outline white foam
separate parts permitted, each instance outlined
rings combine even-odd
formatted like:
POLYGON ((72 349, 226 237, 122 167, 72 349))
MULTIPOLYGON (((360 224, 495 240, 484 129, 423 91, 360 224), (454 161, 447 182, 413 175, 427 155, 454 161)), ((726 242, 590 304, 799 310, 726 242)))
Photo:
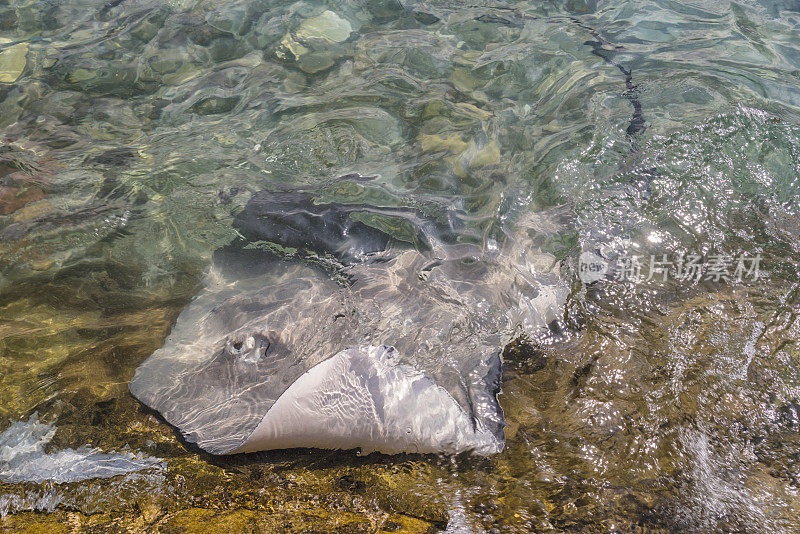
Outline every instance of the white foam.
POLYGON ((4 482, 31 482, 40 483, 48 480, 58 483, 79 481, 88 479, 109 477, 154 468, 163 469, 163 460, 133 453, 104 453, 97 449, 84 446, 77 449, 65 449, 46 453, 45 448, 55 434, 56 429, 51 425, 40 423, 35 413, 26 421, 13 422, 0 436, 0 479, 4 482))

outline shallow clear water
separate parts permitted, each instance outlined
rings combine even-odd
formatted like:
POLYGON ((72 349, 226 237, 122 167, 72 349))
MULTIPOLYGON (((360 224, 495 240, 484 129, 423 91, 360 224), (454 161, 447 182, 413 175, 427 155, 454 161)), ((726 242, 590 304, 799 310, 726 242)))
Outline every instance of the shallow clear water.
POLYGON ((291 516, 291 528, 302 530, 331 510, 347 511, 352 529, 375 530, 404 516, 454 531, 628 531, 636 526, 655 530, 789 532, 800 530, 800 367, 797 281, 800 229, 800 5, 796 2, 470 2, 406 0, 352 2, 76 1, 0 2, 0 428, 33 415, 55 426, 54 451, 91 446, 110 453, 126 448, 166 460, 167 474, 64 484, 0 484, 0 513, 37 509, 148 516, 151 502, 164 512, 149 521, 167 521, 192 507, 291 516), (502 403, 508 424, 506 451, 486 460, 295 451, 217 460, 181 444, 170 429, 131 399, 126 385, 138 365, 162 344, 173 322, 198 289, 213 252, 236 237, 231 222, 255 191, 278 188, 312 190, 320 200, 415 208, 433 219, 447 211, 459 215, 458 240, 489 248, 508 241, 522 220, 544 221, 529 236, 536 251, 552 255, 572 292, 559 325, 506 351, 502 403), (581 251, 607 258, 690 254, 762 257, 759 280, 613 280, 584 285, 578 275, 581 251))

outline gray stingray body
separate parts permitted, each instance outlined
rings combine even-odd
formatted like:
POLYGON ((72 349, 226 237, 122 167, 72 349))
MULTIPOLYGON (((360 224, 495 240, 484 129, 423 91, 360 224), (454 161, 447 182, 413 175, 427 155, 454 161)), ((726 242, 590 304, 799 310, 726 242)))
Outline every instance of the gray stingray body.
POLYGON ((525 239, 511 240, 499 250, 489 251, 471 245, 445 244, 433 239, 429 251, 392 246, 389 236, 368 227, 352 227, 353 213, 377 208, 337 205, 307 206, 298 212, 279 206, 278 213, 293 213, 296 232, 286 232, 280 220, 265 220, 273 216, 251 203, 270 201, 264 195, 255 197, 236 225, 254 231, 247 239, 272 237, 278 245, 302 235, 311 220, 318 230, 307 242, 341 258, 336 277, 312 264, 229 249, 217 254, 203 290, 180 315, 165 344, 138 368, 129 388, 137 399, 159 412, 189 440, 210 453, 222 454, 292 447, 347 448, 386 452, 496 453, 503 448, 503 415, 496 397, 500 384, 500 354, 505 345, 519 335, 535 333, 557 317, 568 292, 553 271, 553 257, 533 250, 525 239), (387 249, 363 256, 363 243, 370 248, 387 249), (341 247, 331 237, 342 234, 341 247))

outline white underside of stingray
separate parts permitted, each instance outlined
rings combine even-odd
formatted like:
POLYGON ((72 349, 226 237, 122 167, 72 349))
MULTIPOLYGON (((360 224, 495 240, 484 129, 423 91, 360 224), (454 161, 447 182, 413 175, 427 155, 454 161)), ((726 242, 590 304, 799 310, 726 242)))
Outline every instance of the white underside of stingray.
POLYGON ((349 348, 308 370, 280 396, 249 437, 234 453, 309 446, 330 449, 344 449, 359 448, 365 453, 377 451, 389 454, 404 452, 429 453, 456 453, 468 450, 481 456, 499 452, 503 446, 488 429, 474 423, 449 394, 432 380, 410 366, 398 363, 393 347, 370 347, 349 348))

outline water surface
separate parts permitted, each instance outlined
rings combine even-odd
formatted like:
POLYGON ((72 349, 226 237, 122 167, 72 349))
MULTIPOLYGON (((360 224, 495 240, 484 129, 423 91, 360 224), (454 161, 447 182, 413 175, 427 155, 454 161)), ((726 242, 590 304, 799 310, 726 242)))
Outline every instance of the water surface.
POLYGON ((50 452, 90 447, 108 454, 140 454, 165 459, 167 471, 72 482, 0 483, 0 510, 8 527, 69 518, 98 529, 115 519, 141 525, 210 524, 225 532, 255 525, 274 530, 350 530, 551 531, 797 531, 800 527, 800 415, 797 266, 800 231, 800 4, 790 1, 704 2, 490 1, 190 1, 0 1, 0 429, 37 416, 55 428, 50 452), (197 292, 214 251, 237 237, 231 222, 253 194, 264 189, 312 190, 319 200, 415 209, 433 219, 453 212, 459 221, 457 240, 489 249, 507 241, 522 220, 542 223, 529 236, 535 252, 548 255, 572 292, 564 313, 548 332, 508 347, 502 401, 508 423, 506 450, 486 460, 292 450, 219 460, 182 445, 168 427, 136 403, 126 389, 135 367, 161 345, 177 315, 197 292), (760 278, 740 281, 580 281, 577 257, 586 250, 610 259, 633 255, 762 255, 760 278), (25 515, 25 510, 49 510, 50 516, 25 515))

